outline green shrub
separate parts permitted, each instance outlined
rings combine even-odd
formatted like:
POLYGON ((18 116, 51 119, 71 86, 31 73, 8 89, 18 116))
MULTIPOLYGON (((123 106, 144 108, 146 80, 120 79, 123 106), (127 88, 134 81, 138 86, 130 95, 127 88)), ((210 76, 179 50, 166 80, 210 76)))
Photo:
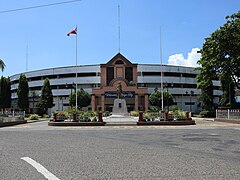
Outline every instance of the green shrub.
POLYGON ((97 116, 95 116, 92 118, 92 122, 97 122, 97 116))
POLYGON ((61 118, 59 119, 67 119, 68 117, 68 113, 64 111, 59 111, 58 113, 57 111, 57 116, 61 118))
POLYGON ((216 116, 215 111, 210 111, 204 110, 206 111, 202 111, 199 113, 201 116, 202 117, 215 117, 216 116))
POLYGON ((28 118, 32 115, 30 114, 25 114, 25 117, 28 118))
POLYGON ((169 114, 170 115, 175 119, 181 119, 185 118, 185 112, 181 110, 176 110, 174 111, 170 111, 169 114))
POLYGON ((45 118, 49 118, 49 115, 45 114, 44 113, 42 117, 45 118))
POLYGON ((144 113, 143 116, 144 119, 150 119, 151 117, 152 116, 148 113, 144 113))
POLYGON ((39 120, 39 116, 36 114, 31 114, 29 117, 30 120, 39 120))
POLYGON ((109 111, 105 111, 104 113, 103 111, 103 117, 105 117, 110 116, 110 112, 109 111))
POLYGON ((136 111, 132 111, 131 110, 130 115, 136 117, 138 116, 138 112, 136 111))
POLYGON ((158 112, 159 111, 159 107, 155 106, 150 106, 149 108, 150 112, 158 112))
POLYGON ((169 110, 174 112, 179 110, 178 106, 174 105, 173 105, 169 107, 169 110))
POLYGON ((158 117, 159 116, 159 112, 151 112, 149 113, 150 117, 158 117))
POLYGON ((93 117, 97 115, 96 112, 92 111, 87 111, 83 113, 83 116, 88 117, 93 117))

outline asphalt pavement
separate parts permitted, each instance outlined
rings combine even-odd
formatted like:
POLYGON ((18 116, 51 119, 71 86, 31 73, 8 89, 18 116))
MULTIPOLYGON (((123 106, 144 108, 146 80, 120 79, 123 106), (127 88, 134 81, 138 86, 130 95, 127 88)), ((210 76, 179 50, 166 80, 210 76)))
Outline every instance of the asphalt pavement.
POLYGON ((115 126, 89 127, 51 127, 47 126, 47 121, 38 122, 9 127, 0 128, 0 177, 4 180, 24 180, 59 179, 63 180, 96 179, 178 179, 182 180, 195 179, 224 179, 239 180, 240 174, 240 124, 223 123, 203 120, 196 120, 197 125, 191 126, 115 126))

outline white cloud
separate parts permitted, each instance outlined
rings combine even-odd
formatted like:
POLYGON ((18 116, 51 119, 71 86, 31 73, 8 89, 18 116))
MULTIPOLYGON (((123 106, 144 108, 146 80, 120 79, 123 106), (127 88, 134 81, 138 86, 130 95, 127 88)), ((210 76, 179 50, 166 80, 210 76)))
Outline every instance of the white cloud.
POLYGON ((168 63, 168 65, 187 66, 188 67, 195 67, 200 66, 197 63, 197 61, 201 58, 201 54, 200 53, 196 53, 201 49, 197 48, 193 48, 191 52, 187 54, 189 55, 188 56, 186 60, 183 55, 184 54, 177 54, 169 56, 168 63))

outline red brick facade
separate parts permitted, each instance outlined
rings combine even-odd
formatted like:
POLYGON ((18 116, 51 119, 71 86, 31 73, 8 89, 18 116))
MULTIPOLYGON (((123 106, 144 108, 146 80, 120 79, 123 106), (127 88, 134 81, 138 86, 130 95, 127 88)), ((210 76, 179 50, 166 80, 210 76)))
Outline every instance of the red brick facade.
POLYGON ((119 53, 111 59, 107 64, 101 64, 100 68, 101 86, 98 88, 93 88, 92 93, 92 110, 94 111, 98 110, 105 111, 110 111, 113 105, 113 101, 116 97, 116 87, 119 82, 121 82, 124 98, 127 102, 128 110, 134 110, 136 111, 141 110, 148 111, 148 99, 147 88, 137 87, 137 78, 138 74, 137 69, 137 64, 133 64, 123 56, 119 53))

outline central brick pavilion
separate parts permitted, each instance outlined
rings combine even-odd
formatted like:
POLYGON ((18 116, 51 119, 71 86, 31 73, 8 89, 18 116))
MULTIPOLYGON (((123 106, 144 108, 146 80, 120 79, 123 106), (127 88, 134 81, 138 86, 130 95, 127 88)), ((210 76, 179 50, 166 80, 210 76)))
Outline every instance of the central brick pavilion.
POLYGON ((100 70, 101 86, 97 88, 92 88, 92 110, 94 111, 99 110, 112 112, 113 103, 117 96, 116 88, 119 82, 121 82, 123 93, 123 98, 126 100, 128 111, 134 110, 136 111, 140 110, 147 111, 148 109, 148 89, 145 87, 137 87, 137 81, 139 74, 137 70, 137 64, 132 63, 121 54, 119 53, 109 61, 105 64, 100 64, 100 70))

